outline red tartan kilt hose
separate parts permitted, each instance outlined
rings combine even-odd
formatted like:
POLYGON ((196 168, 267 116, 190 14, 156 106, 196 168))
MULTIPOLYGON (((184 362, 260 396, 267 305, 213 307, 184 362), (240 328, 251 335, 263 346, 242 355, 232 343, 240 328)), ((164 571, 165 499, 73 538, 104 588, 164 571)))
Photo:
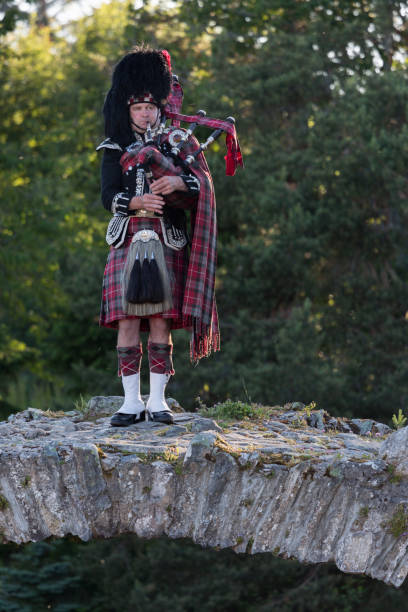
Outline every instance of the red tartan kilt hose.
POLYGON ((182 313, 183 297, 188 265, 187 248, 177 251, 169 248, 163 242, 160 220, 153 218, 139 218, 135 217, 130 219, 124 244, 118 249, 111 247, 108 256, 103 279, 101 308, 99 322, 100 326, 118 328, 118 321, 122 319, 134 319, 141 318, 141 329, 146 332, 149 328, 147 318, 129 315, 123 312, 122 305, 121 276, 133 234, 143 228, 152 229, 158 234, 163 245, 165 259, 170 278, 173 301, 173 305, 170 310, 151 316, 162 318, 171 319, 171 330, 189 326, 183 319, 182 313))

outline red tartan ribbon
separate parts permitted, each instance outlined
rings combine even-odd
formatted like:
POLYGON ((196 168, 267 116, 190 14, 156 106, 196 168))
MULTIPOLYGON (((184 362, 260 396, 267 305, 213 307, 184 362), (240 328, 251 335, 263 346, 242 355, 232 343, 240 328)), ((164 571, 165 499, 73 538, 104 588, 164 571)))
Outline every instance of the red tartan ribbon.
POLYGON ((182 121, 189 123, 195 123, 216 129, 221 129, 226 132, 227 136, 226 137, 227 155, 225 156, 226 164, 226 176, 233 176, 238 165, 244 167, 243 159, 236 131, 234 124, 227 121, 209 117, 203 117, 199 115, 186 115, 170 111, 166 109, 166 116, 178 122, 182 121))

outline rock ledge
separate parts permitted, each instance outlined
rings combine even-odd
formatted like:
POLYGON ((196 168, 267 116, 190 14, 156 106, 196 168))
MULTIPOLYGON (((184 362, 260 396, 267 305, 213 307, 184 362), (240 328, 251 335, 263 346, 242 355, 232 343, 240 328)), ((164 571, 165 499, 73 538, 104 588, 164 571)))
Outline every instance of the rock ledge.
POLYGON ((343 572, 362 573, 396 586, 401 585, 408 572, 408 427, 393 433, 387 426, 367 420, 337 420, 323 411, 308 411, 301 403, 267 410, 263 419, 234 422, 223 428, 213 420, 194 413, 176 412, 174 426, 142 423, 124 429, 110 427, 108 415, 115 411, 122 398, 92 398, 87 414, 45 412, 30 408, 0 423, 0 529, 3 541, 20 543, 73 534, 84 540, 98 537, 109 538, 129 531, 147 539, 165 534, 172 538, 189 538, 205 547, 232 547, 235 551, 251 553, 267 552, 309 563, 334 562, 343 572))

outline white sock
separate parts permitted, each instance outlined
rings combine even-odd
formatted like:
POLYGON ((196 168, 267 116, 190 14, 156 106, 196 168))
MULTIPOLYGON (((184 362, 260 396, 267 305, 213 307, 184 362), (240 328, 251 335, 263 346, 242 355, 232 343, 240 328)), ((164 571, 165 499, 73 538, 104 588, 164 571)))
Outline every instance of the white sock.
POLYGON ((164 393, 168 381, 171 375, 167 374, 159 374, 150 372, 150 395, 147 403, 146 408, 149 412, 158 412, 165 411, 172 412, 166 402, 164 393))
POLYGON ((123 404, 118 411, 119 413, 134 414, 139 414, 146 409, 140 394, 140 373, 137 373, 127 376, 122 375, 122 381, 125 399, 123 404))

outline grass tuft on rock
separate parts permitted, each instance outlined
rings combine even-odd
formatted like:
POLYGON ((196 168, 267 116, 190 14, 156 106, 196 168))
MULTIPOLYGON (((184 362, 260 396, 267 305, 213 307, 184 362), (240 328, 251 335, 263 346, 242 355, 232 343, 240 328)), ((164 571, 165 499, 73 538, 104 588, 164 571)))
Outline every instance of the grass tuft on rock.
POLYGON ((9 503, 7 499, 2 495, 0 493, 0 510, 2 510, 2 511, 8 508, 9 507, 9 503))
POLYGON ((280 407, 270 407, 252 403, 248 403, 241 401, 234 401, 229 399, 224 402, 218 403, 211 407, 206 406, 200 402, 200 408, 198 411, 202 416, 223 421, 228 421, 239 420, 239 421, 251 419, 256 420, 261 420, 270 417, 271 413, 283 409, 280 407))
POLYGON ((408 532, 408 513, 401 503, 397 508, 392 517, 388 523, 388 531, 396 538, 400 537, 408 532))

